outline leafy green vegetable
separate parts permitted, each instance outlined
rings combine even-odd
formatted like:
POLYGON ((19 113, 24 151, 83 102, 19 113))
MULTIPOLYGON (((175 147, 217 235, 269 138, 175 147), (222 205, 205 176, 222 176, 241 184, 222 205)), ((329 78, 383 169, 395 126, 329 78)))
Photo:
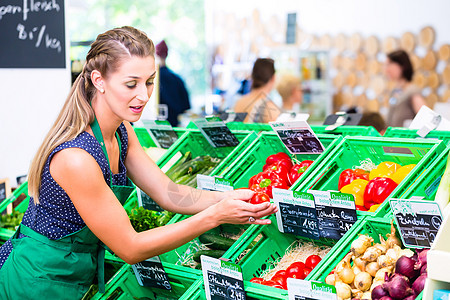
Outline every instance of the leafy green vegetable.
POLYGON ((173 217, 174 213, 166 211, 162 212, 152 211, 154 210, 148 210, 142 207, 132 209, 129 215, 130 220, 133 227, 137 232, 140 232, 154 228, 162 226, 168 223, 172 217, 173 217))
POLYGON ((11 230, 16 230, 16 227, 21 223, 24 213, 19 212, 14 210, 12 214, 5 215, 1 215, 0 218, 0 228, 3 228, 11 230))

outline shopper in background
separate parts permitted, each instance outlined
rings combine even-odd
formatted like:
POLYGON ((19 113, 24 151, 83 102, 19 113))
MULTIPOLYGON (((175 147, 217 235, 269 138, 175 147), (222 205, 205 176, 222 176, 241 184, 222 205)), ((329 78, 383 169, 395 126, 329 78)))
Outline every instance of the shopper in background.
POLYGON ((57 119, 44 140, 31 164, 28 187, 31 198, 21 224, 13 237, 0 248, 0 299, 81 299, 97 276, 100 291, 104 291, 104 244, 127 263, 134 264, 185 244, 197 236, 223 223, 243 223, 267 224, 271 221, 260 219, 276 211, 275 205, 268 203, 255 205, 245 202, 254 194, 249 189, 222 193, 198 190, 173 183, 145 153, 129 123, 138 121, 153 91, 153 83, 156 73, 153 42, 142 32, 132 27, 121 27, 99 35, 92 45, 81 73, 75 82, 57 119), (171 211, 194 216, 173 224, 138 233, 134 230, 122 205, 133 190, 130 179, 163 208, 171 211))
POLYGON ((413 119, 422 106, 426 104, 421 94, 421 90, 411 83, 414 73, 412 65, 408 55, 404 50, 398 50, 388 54, 385 68, 385 72, 389 80, 395 81, 395 87, 390 96, 389 102, 390 106, 387 118, 387 126, 396 127, 400 127, 407 126, 409 122, 413 119))
POLYGON ((160 104, 166 104, 168 107, 168 120, 172 126, 178 126, 178 116, 187 110, 191 108, 189 98, 189 96, 184 83, 180 76, 175 73, 166 66, 166 59, 168 55, 168 47, 163 39, 159 44, 156 45, 156 54, 159 59, 159 66, 160 64, 159 73, 160 87, 159 100, 160 104))
POLYGON ((362 117, 358 125, 363 126, 372 126, 383 136, 386 129, 386 125, 385 121, 379 112, 366 112, 362 114, 362 117))
POLYGON ((258 58, 255 62, 253 67, 251 76, 252 82, 251 91, 238 100, 234 108, 234 112, 247 112, 248 114, 245 121, 255 123, 267 123, 271 121, 275 121, 281 112, 280 108, 269 99, 268 95, 273 90, 275 83, 275 68, 273 59, 267 58, 258 58))
POLYGON ((299 77, 289 74, 284 74, 281 78, 276 88, 278 92, 282 98, 282 111, 288 113, 293 112, 294 104, 301 104, 303 97, 301 84, 301 80, 299 77))

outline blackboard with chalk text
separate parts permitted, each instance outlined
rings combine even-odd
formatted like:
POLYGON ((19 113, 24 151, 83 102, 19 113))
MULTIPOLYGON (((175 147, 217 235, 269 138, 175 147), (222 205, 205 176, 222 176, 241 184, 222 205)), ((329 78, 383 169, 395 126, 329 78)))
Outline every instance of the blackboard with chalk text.
POLYGON ((7 0, 2 0, 0 4, 0 68, 66 68, 65 33, 64 0, 51 0, 41 1, 25 0, 21 1, 7 0))

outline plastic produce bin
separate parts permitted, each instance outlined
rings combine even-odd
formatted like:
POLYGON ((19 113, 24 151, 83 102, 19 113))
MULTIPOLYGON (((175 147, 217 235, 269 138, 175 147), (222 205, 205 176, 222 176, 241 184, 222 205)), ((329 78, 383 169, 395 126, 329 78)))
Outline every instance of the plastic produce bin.
POLYGON ((321 133, 326 134, 334 134, 346 136, 373 136, 377 137, 381 136, 377 130, 374 127, 370 126, 355 126, 345 125, 337 127, 335 130, 326 130, 327 125, 311 125, 312 130, 317 134, 321 133))
POLYGON ((272 127, 268 124, 264 123, 253 123, 235 122, 230 122, 226 123, 227 127, 231 130, 249 130, 254 131, 257 133, 264 131, 273 131, 272 127))
MULTIPOLYGON (((306 192, 311 189, 324 191, 331 190, 337 190, 339 177, 343 170, 352 168, 360 165, 363 160, 369 159, 376 165, 384 161, 391 161, 401 165, 416 164, 416 166, 397 187, 388 198, 401 198, 411 185, 417 180, 422 180, 424 173, 446 148, 443 142, 436 140, 421 140, 392 138, 376 137, 347 137, 328 155, 333 159, 323 160, 320 164, 309 177, 302 181, 294 190, 299 191, 306 192)), ((384 201, 375 213, 358 211, 358 215, 363 215, 368 214, 382 217, 386 215, 390 209, 388 201, 384 201)))
MULTIPOLYGON (((388 127, 384 135, 386 137, 410 138, 423 139, 424 139, 417 134, 418 129, 411 129, 399 127, 388 127)), ((426 135, 425 139, 436 139, 443 140, 446 144, 450 144, 450 131, 446 131, 432 130, 426 135)))
MULTIPOLYGON (((142 127, 133 127, 133 128, 142 147, 146 148, 153 147, 157 147, 156 143, 154 141, 146 128, 142 127)), ((187 130, 188 129, 182 128, 174 127, 173 129, 176 134, 177 134, 179 139, 187 130)))
MULTIPOLYGON (((232 162, 227 171, 223 173, 223 177, 234 182, 235 188, 248 187, 248 181, 252 176, 262 172, 265 161, 268 156, 280 152, 284 152, 289 154, 287 150, 275 132, 263 132, 251 143, 246 152, 242 152, 240 156, 232 162)), ((324 152, 320 154, 299 154, 294 156, 298 161, 309 160, 314 160, 314 163, 310 166, 296 183, 294 186, 298 185, 302 178, 306 178, 312 171, 315 168, 319 165, 321 161, 326 160, 332 149, 338 145, 342 138, 338 136, 330 135, 318 135, 319 139, 325 148, 324 152)))

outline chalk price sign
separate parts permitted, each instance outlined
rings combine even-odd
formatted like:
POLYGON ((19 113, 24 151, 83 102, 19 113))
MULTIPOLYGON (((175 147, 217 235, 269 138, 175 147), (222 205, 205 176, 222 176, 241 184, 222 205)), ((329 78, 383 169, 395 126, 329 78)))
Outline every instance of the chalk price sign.
POLYGON ((0 2, 0 42, 2 46, 0 48, 0 68, 65 68, 66 64, 65 43, 64 0, 52 0, 42 1, 24 0, 22 1, 4 0, 0 2))
POLYGON ((403 242, 406 246, 413 248, 430 248, 436 236, 442 222, 442 214, 438 203, 429 200, 395 199, 390 199, 390 205, 394 215, 396 224, 400 230, 400 234, 403 242))
POLYGON ((304 121, 288 121, 284 122, 271 122, 269 123, 277 134, 282 142, 291 154, 306 154, 310 153, 319 154, 323 152, 324 148, 322 144, 315 134, 312 130, 308 123, 304 121))
POLYGON ((216 148, 219 147, 235 147, 240 143, 236 137, 219 117, 208 117, 206 118, 198 119, 194 121, 194 123, 212 146, 216 148))
POLYGON ((167 275, 159 258, 157 256, 146 260, 132 265, 132 268, 138 281, 141 286, 152 287, 168 290, 172 289, 167 275))
POLYGON ((171 145, 177 141, 178 137, 177 133, 173 129, 173 128, 168 121, 158 120, 153 121, 151 120, 143 120, 143 124, 148 131, 150 135, 157 145, 161 148, 168 149, 171 145))

